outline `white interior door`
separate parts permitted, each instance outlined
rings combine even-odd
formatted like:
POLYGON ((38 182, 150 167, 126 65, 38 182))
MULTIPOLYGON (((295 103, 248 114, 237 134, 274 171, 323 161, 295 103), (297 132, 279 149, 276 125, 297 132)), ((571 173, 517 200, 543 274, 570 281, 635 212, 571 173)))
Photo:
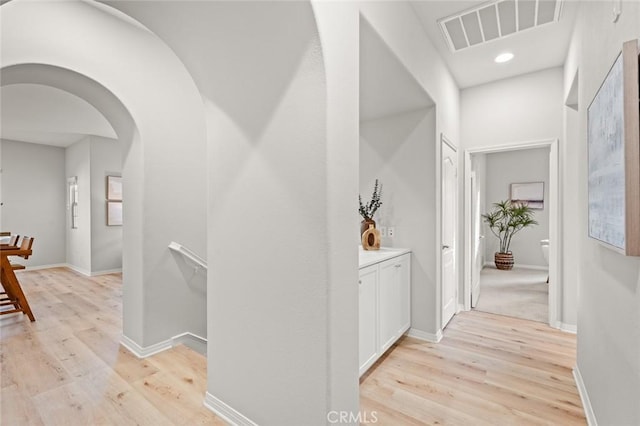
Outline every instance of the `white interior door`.
POLYGON ((471 225, 472 241, 471 254, 471 307, 476 307, 480 294, 480 273, 483 265, 484 237, 482 233, 481 208, 481 194, 478 186, 475 172, 471 172, 471 179, 471 225))
POLYGON ((457 213, 457 152, 443 138, 442 143, 441 185, 442 197, 441 233, 442 237, 441 275, 442 279, 442 327, 445 327, 456 312, 457 286, 456 257, 457 213))

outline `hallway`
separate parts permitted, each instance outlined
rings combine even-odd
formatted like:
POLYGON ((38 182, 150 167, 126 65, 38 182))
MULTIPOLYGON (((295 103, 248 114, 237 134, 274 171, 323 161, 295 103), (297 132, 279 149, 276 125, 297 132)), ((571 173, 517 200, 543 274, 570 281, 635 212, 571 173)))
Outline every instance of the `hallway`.
POLYGON ((475 311, 457 314, 445 329, 443 341, 434 344, 406 337, 373 368, 360 384, 361 412, 377 412, 379 424, 390 425, 406 424, 513 425, 554 424, 563 425, 586 425, 581 401, 572 374, 575 361, 576 340, 574 335, 555 330, 541 323, 475 311))
MULTIPOLYGON (((88 278, 63 268, 20 272, 19 276, 37 319, 33 324, 21 316, 5 318, 0 323, 0 345, 2 360, 0 424, 78 424, 225 424, 202 405, 206 383, 206 359, 182 345, 142 360, 136 358, 119 345, 121 329, 121 277, 117 274, 88 278)), ((571 372, 575 359, 575 336, 552 329, 543 324, 480 312, 462 312, 451 321, 440 344, 433 344, 406 337, 363 377, 360 387, 361 419, 377 419, 377 425, 464 424, 585 424, 582 407, 571 372)))

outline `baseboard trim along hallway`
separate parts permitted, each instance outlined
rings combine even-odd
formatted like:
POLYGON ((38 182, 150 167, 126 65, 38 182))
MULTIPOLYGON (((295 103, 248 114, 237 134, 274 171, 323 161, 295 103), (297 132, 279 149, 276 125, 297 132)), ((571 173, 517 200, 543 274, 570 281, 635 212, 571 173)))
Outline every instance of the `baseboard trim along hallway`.
POLYGON ((257 424, 208 392, 207 392, 203 403, 204 406, 229 423, 234 426, 257 426, 257 424))
POLYGON ((142 359, 179 345, 183 344, 188 347, 201 354, 206 356, 207 344, 207 339, 189 332, 185 332, 166 340, 147 347, 143 347, 139 345, 134 341, 128 337, 124 335, 121 336, 121 344, 138 358, 142 359))
POLYGON ((578 366, 576 365, 573 369, 573 374, 576 384, 580 398, 581 399, 588 425, 591 426, 597 426, 597 422, 589 397, 578 366))
POLYGON ((430 333, 420 330, 414 328, 410 328, 407 334, 410 338, 411 337, 433 343, 437 343, 441 341, 443 337, 442 330, 438 330, 434 335, 434 333, 430 333))

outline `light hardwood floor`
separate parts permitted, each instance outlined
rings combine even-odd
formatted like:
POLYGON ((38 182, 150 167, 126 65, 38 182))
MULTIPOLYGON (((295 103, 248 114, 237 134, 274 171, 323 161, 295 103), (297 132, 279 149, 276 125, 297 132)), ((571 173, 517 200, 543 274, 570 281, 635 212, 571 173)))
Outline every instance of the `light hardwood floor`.
POLYGON ((182 345, 143 360, 137 358, 120 346, 122 293, 121 276, 116 274, 87 278, 63 268, 45 270, 18 272, 18 276, 37 320, 32 324, 25 316, 3 317, 0 321, 1 398, 0 407, 0 424, 5 425, 194 425, 199 424, 226 425, 202 404, 206 387, 206 358, 182 345))
POLYGON ((362 378, 360 388, 361 412, 375 412, 379 424, 398 425, 441 424, 464 425, 586 425, 583 408, 572 374, 572 368, 575 362, 575 336, 551 328, 542 323, 473 311, 457 314, 445 330, 442 341, 434 344, 405 337, 362 378))
MULTIPOLYGON (((121 277, 117 274, 88 278, 63 268, 20 272, 18 276, 38 321, 31 323, 23 315, 0 319, 0 358, 1 362, 0 425, 163 425, 226 424, 201 405, 206 386, 206 358, 182 345, 140 361, 119 345, 121 330, 121 277)), ((549 328, 543 324, 479 312, 466 312, 456 316, 447 328, 443 341, 435 345, 406 337, 375 365, 361 381, 361 410, 369 421, 375 411, 376 425, 508 425, 547 424, 560 425, 587 424, 571 373, 575 358, 575 337, 549 328)))

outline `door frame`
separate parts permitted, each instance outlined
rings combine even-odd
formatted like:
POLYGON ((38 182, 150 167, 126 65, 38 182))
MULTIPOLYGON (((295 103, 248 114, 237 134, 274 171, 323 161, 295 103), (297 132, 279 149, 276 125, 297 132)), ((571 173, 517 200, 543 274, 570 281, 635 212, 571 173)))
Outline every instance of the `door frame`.
POLYGON ((561 264, 559 257, 560 253, 560 227, 559 190, 559 147, 558 138, 534 141, 520 142, 496 146, 488 146, 468 149, 464 151, 464 271, 463 284, 464 310, 471 310, 471 283, 472 279, 471 256, 472 246, 471 223, 471 207, 469 201, 471 194, 471 154, 485 154, 509 151, 513 151, 548 147, 550 151, 549 178, 549 191, 548 195, 549 211, 549 240, 553 242, 549 247, 549 326, 561 329, 559 302, 562 288, 560 268, 561 264))
MULTIPOLYGON (((469 177, 470 187, 469 200, 466 201, 470 203, 470 212, 471 214, 469 224, 469 230, 471 237, 471 244, 469 248, 470 264, 470 274, 471 308, 473 308, 473 301, 474 275, 475 277, 474 269, 476 262, 476 258, 475 247, 477 243, 474 237, 473 227, 476 219, 474 213, 475 193, 472 181, 473 182, 475 179, 475 186, 478 186, 476 171, 471 171, 469 177)), ((484 239, 481 230, 476 230, 478 238, 482 243, 478 250, 483 253, 485 248, 484 239)), ((481 262, 484 263, 484 254, 481 254, 481 262)), ((477 213, 481 215, 481 212, 477 213)))
POLYGON ((443 144, 447 145, 457 153, 457 163, 456 186, 457 190, 456 203, 456 223, 454 228, 456 231, 455 241, 456 247, 454 251, 456 276, 455 279, 456 283, 455 290, 456 311, 454 317, 460 310, 459 301, 460 293, 459 289, 460 285, 459 267, 460 267, 458 254, 460 253, 458 245, 459 241, 460 221, 459 213, 460 203, 460 150, 448 137, 441 133, 438 146, 437 159, 437 189, 438 199, 436 216, 437 218, 437 237, 436 256, 437 266, 436 271, 437 293, 437 326, 436 341, 441 340, 444 326, 443 315, 444 317, 443 306, 444 299, 443 282, 443 276, 442 247, 443 243, 442 226, 442 212, 443 194, 442 189, 443 183, 442 168, 443 144))

